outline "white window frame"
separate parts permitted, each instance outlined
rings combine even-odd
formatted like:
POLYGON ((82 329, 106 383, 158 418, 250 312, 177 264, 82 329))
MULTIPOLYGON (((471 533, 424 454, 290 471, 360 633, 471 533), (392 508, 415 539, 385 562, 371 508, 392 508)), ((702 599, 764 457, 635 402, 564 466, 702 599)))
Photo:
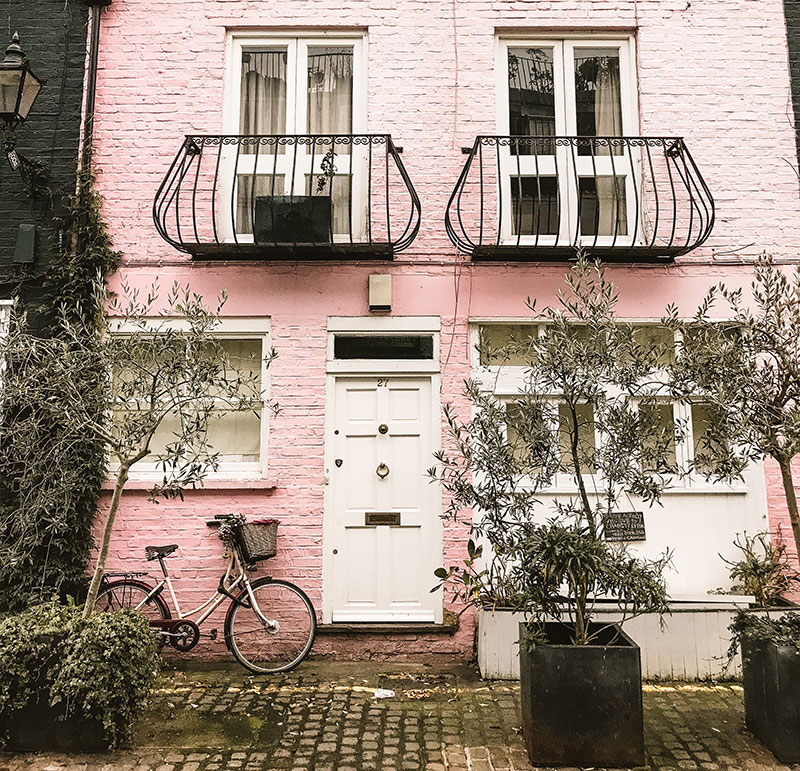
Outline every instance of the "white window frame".
MULTIPOLYGON (((318 46, 353 45, 352 134, 364 134, 367 129, 366 107, 367 103, 367 38, 365 33, 331 31, 303 34, 295 31, 262 35, 251 32, 230 32, 227 41, 223 117, 223 133, 240 135, 242 53, 267 47, 285 47, 287 51, 286 125, 282 135, 307 135, 307 100, 306 95, 308 48, 318 46)), ((295 148, 297 165, 293 168, 293 153, 237 155, 236 147, 227 146, 220 149, 220 195, 222 201, 237 201, 236 177, 255 173, 284 175, 283 189, 275 193, 287 195, 306 195, 306 175, 321 175, 324 152, 315 152, 313 167, 310 153, 300 152, 300 147, 295 148)), ((357 216, 366 205, 367 197, 366 173, 359 173, 360 158, 354 165, 354 147, 351 148, 349 173, 351 177, 353 209, 353 240, 360 241, 367 224, 364 216, 357 216)), ((230 206, 221 206, 223 241, 234 242, 234 223, 230 206)), ((238 243, 253 243, 253 234, 236 233, 238 243)), ((334 233, 334 242, 350 242, 350 234, 334 233)))
MULTIPOLYGON (((493 394, 501 402, 510 403, 518 396, 524 387, 526 367, 518 365, 482 365, 477 347, 480 340, 480 327, 485 326, 523 325, 538 327, 538 335, 544 334, 546 323, 531 323, 530 319, 518 318, 471 318, 470 323, 470 364, 472 376, 493 394)), ((737 481, 730 484, 709 482, 702 474, 695 473, 679 479, 670 479, 663 494, 678 493, 747 493, 745 482, 737 481)), ((675 442, 676 462, 680 468, 687 469, 694 456, 694 442, 691 409, 691 403, 674 402, 665 397, 656 401, 672 404, 674 421, 682 421, 684 425, 683 440, 675 442)), ((570 474, 556 473, 553 486, 541 491, 545 493, 574 493, 579 489, 570 474)), ((602 488, 602 477, 598 474, 583 474, 583 480, 589 492, 602 488)), ((627 323, 637 327, 662 325, 659 319, 619 319, 620 323, 627 323)), ((557 393, 543 395, 557 406, 561 399, 557 393)), ((600 448, 602 443, 600 433, 595 429, 595 447, 600 448)), ((680 337, 676 334, 676 345, 680 337)))
MULTIPOLYGON (((267 478, 270 411, 268 402, 270 390, 270 371, 267 360, 271 345, 271 319, 267 317, 223 317, 213 335, 216 339, 246 340, 260 340, 262 345, 261 394, 262 404, 260 418, 260 441, 259 460, 255 462, 230 462, 220 461, 218 470, 210 472, 206 475, 205 480, 263 480, 267 478)), ((163 478, 163 470, 154 462, 143 459, 132 467, 130 473, 131 480, 154 480, 163 478)), ((115 322, 112 318, 111 331, 114 336, 123 336, 141 332, 139 328, 121 321, 115 322)), ((164 322, 177 330, 186 324, 177 318, 154 318, 152 320, 154 331, 163 328, 164 322)), ((114 472, 119 465, 112 460, 109 471, 114 472)))
POLYGON ((0 338, 8 334, 8 332, 10 323, 11 309, 13 305, 13 300, 7 299, 0 299, 0 338))
MULTIPOLYGON (((505 245, 571 246, 578 228, 577 213, 578 190, 574 176, 591 178, 611 175, 614 169, 621 176, 618 165, 624 165, 627 227, 627 235, 608 236, 580 235, 578 243, 600 247, 613 245, 624 247, 641 243, 644 238, 642 222, 636 223, 636 207, 633 202, 642 199, 642 178, 640 158, 634 160, 632 174, 630 161, 625 156, 573 156, 568 146, 556 148, 556 155, 511 155, 509 148, 500 147, 500 199, 507 202, 500 224, 500 241, 505 245), (523 176, 554 176, 557 169, 567 171, 559 176, 558 189, 562 205, 557 235, 512 235, 511 179, 519 173, 523 176)), ((574 65, 575 50, 582 48, 618 48, 620 61, 620 91, 622 122, 622 137, 639 135, 638 95, 635 40, 632 35, 588 35, 528 36, 500 36, 496 41, 497 130, 500 136, 510 135, 509 114, 508 49, 521 47, 553 49, 555 118, 555 135, 573 137, 577 135, 574 65)))

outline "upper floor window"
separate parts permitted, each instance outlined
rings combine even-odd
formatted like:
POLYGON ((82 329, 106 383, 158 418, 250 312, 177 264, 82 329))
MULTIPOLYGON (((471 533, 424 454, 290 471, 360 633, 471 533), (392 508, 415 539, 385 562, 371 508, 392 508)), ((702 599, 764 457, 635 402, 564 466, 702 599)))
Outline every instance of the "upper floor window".
POLYGON ((258 199, 268 202, 269 210, 263 214, 269 228, 277 228, 286 203, 281 196, 319 198, 318 202, 291 202, 297 206, 306 205, 334 236, 360 232, 362 215, 353 198, 359 196, 357 175, 360 158, 354 159, 349 135, 364 130, 363 41, 360 37, 291 37, 263 38, 234 35, 231 40, 229 92, 230 109, 226 113, 227 132, 256 137, 275 137, 275 141, 236 144, 235 155, 227 160, 236 170, 232 178, 236 236, 252 237, 258 199))
POLYGON ((534 239, 537 246, 587 242, 596 247, 624 241, 638 230, 635 221, 638 170, 627 145, 613 139, 636 133, 635 77, 632 65, 632 42, 624 39, 502 41, 500 48, 499 71, 503 74, 499 88, 501 133, 511 136, 506 149, 498 154, 503 199, 511 203, 501 222, 501 241, 525 244, 534 239))

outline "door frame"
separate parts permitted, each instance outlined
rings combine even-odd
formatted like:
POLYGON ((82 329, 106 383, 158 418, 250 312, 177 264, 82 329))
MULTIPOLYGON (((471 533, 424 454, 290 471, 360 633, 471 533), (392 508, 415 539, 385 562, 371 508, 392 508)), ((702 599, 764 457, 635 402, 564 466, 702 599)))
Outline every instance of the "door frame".
MULTIPOLYGON (((332 623, 333 605, 333 563, 331 545, 334 535, 334 501, 330 482, 333 459, 333 438, 334 402, 337 379, 383 373, 388 377, 405 375, 430 378, 432 404, 431 449, 435 452, 441 448, 440 316, 393 316, 389 317, 329 317, 327 333, 324 464, 324 492, 322 570, 322 621, 326 624, 332 623), (334 338, 336 333, 361 334, 368 336, 404 333, 425 333, 433 336, 433 357, 429 360, 386 360, 364 359, 334 360, 334 338)), ((435 518, 430 531, 434 553, 443 555, 442 496, 437 495, 435 507, 435 518)), ((434 610, 436 624, 443 624, 443 594, 439 589, 434 610)), ((435 579, 431 572, 431 586, 435 579)))

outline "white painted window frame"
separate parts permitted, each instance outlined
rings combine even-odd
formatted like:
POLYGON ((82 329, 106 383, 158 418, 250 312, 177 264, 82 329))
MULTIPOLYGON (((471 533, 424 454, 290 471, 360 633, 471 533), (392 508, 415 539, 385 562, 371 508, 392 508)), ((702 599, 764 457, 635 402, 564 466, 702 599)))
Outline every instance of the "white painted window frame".
MULTIPOLYGON (((220 462, 218 470, 207 474, 205 480, 263 480, 267 478, 270 417, 271 412, 268 404, 270 389, 270 370, 267 359, 271 346, 271 317, 223 317, 214 332, 214 338, 237 340, 249 339, 261 340, 262 346, 261 393, 262 405, 260 415, 260 443, 259 460, 255 462, 220 462)), ((131 480, 154 480, 163 478, 163 470, 154 462, 143 460, 133 466, 130 473, 131 480)), ((141 332, 136 326, 112 319, 111 328, 112 334, 121 336, 141 332)), ((166 323, 174 329, 179 329, 187 325, 179 319, 175 318, 152 318, 154 333, 166 323)), ((111 462, 110 471, 114 471, 118 464, 111 462)))
MULTIPOLYGON (((575 99, 574 57, 576 48, 618 48, 620 59, 620 81, 622 124, 622 136, 638 136, 638 96, 635 40, 633 35, 592 35, 577 35, 527 36, 505 35, 496 37, 495 54, 497 125, 498 135, 509 135, 508 51, 510 47, 553 48, 556 135, 573 137, 577 134, 575 99)), ((512 156, 509 149, 500 147, 500 195, 502 201, 507 201, 500 224, 500 242, 511 245, 568 246, 572 244, 577 228, 577 210, 578 190, 571 173, 561 176, 558 185, 559 195, 566 213, 562 210, 557 235, 523 235, 518 238, 511 231, 511 178, 519 171, 522 176, 551 176, 555 174, 557 158, 559 169, 571 169, 572 158, 568 147, 556 148, 557 156, 512 156)), ((632 173, 625 173, 627 236, 617 236, 615 244, 620 247, 634 245, 633 233, 637 233, 636 244, 644 239, 643 222, 636 226, 634 200, 642 200, 642 176, 640 159, 636 158, 632 173)), ((616 161, 613 166, 610 158, 598 156, 587 156, 580 157, 576 154, 574 160, 579 178, 610 175, 613 167, 620 176, 616 161)), ((614 236, 581 235, 578 242, 599 247, 612 245, 614 236)), ((625 171, 631 171, 626 162, 625 171)))
MULTIPOLYGON (((524 385, 526 367, 510 365, 481 365, 478 347, 480 339, 480 327, 486 325, 498 326, 507 325, 518 325, 537 326, 539 335, 544 333, 546 323, 531 323, 530 319, 520 318, 471 318, 470 323, 470 367, 474 378, 503 402, 510 402, 520 393, 524 385)), ((689 493, 743 494, 747 492, 747 486, 741 481, 730 483, 711 483, 700 474, 693 474, 680 479, 670 481, 662 494, 689 493)), ((667 403, 672 403, 674 420, 683 421, 685 427, 683 440, 676 443, 676 460, 680 467, 687 468, 694 455, 694 443, 690 404, 673 402, 666 397, 658 400, 667 403)), ((568 474, 558 473, 555 478, 553 486, 544 490, 543 493, 574 493, 579 489, 568 474)), ((627 323, 637 326, 658 326, 661 322, 657 319, 620 319, 620 323, 627 323)), ((602 482, 601 476, 585 474, 583 480, 589 490, 599 489, 602 482)), ((601 447, 601 435, 595 430, 595 447, 601 447)), ((558 394, 546 394, 549 400, 557 404, 559 400, 558 394)))
MULTIPOLYGON (((316 46, 353 45, 352 134, 366 133, 367 127, 367 34, 350 31, 278 32, 263 35, 253 32, 233 31, 227 37, 223 118, 223 134, 238 135, 240 122, 242 53, 268 47, 286 47, 287 54, 286 124, 282 133, 288 135, 305 135, 307 131, 307 106, 306 91, 308 48, 316 46)), ((311 155, 297 148, 294 188, 291 188, 293 154, 241 155, 236 163, 236 147, 227 146, 221 149, 220 174, 220 195, 222 201, 235 201, 237 193, 233 170, 235 165, 239 175, 256 173, 284 175, 284 188, 275 192, 287 195, 305 195, 306 174, 317 175, 322 173, 321 163, 325 153, 316 152, 312 169, 311 155)), ((366 206, 367 196, 366 173, 360 173, 358 164, 353 164, 354 150, 351 146, 349 171, 351 175, 353 210, 353 240, 360 240, 366 226, 365 217, 357 216, 366 206)), ((234 224, 230 205, 221 207, 223 241, 233 242, 234 224)), ((236 234, 239 243, 253 243, 253 234, 236 234)), ((334 242, 349 242, 350 235, 334 234, 334 242)))

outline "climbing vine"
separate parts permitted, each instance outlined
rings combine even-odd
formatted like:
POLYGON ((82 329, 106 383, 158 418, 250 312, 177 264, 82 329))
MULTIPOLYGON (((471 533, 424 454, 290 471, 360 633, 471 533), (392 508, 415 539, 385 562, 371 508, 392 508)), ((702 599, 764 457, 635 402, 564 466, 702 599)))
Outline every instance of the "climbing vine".
MULTIPOLYGON (((59 411, 28 408, 24 414, 14 413, 15 432, 6 430, 14 404, 3 404, 5 420, 0 421, 0 558, 0 611, 17 610, 35 599, 52 595, 80 595, 85 587, 85 568, 93 543, 91 530, 100 489, 107 470, 103 442, 70 428, 69 421, 52 417, 59 411), (19 433, 20 419, 26 422, 27 432, 19 433), (51 459, 44 465, 41 458, 51 459)), ((97 291, 97 277, 104 278, 119 265, 119 254, 113 249, 101 212, 101 199, 95 191, 90 158, 86 158, 78 173, 75 193, 60 197, 64 204, 54 218, 59 237, 48 248, 55 250, 44 284, 44 300, 36 310, 44 335, 66 336, 65 321, 82 328, 89 338, 100 333, 104 296, 97 291)), ((100 413, 105 373, 92 365, 85 367, 69 398, 50 371, 41 368, 41 397, 62 404, 65 412, 71 408, 69 401, 76 394, 84 401, 83 409, 100 413)), ((25 325, 25 316, 15 312, 11 324, 25 325)), ((14 377, 14 361, 7 363, 6 378, 14 377)), ((34 190, 43 178, 35 169, 34 190)))

